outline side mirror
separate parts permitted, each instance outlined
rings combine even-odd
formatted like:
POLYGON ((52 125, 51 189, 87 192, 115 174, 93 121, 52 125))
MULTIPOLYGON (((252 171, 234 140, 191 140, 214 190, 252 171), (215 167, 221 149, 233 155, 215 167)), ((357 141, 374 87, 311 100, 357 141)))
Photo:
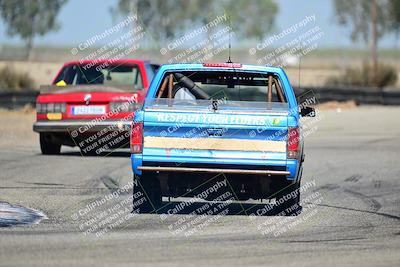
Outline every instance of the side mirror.
POLYGON ((315 117, 316 113, 315 115, 315 109, 311 107, 302 107, 300 111, 300 115, 303 117, 315 117))

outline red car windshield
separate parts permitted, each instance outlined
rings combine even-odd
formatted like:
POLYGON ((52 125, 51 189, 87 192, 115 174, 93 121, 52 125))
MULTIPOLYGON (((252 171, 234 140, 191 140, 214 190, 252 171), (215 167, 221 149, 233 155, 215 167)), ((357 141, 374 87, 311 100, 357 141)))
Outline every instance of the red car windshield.
POLYGON ((136 89, 142 89, 143 87, 142 75, 141 75, 139 67, 136 65, 110 65, 106 66, 102 65, 87 66, 77 65, 71 65, 64 67, 56 79, 55 83, 63 82, 68 85, 93 85, 97 84, 109 86, 131 86, 136 89))

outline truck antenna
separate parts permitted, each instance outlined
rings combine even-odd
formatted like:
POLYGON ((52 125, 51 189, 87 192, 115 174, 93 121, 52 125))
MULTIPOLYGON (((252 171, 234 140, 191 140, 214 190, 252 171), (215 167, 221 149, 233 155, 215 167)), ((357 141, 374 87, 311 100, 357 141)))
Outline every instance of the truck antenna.
POLYGON ((228 61, 225 63, 232 63, 231 58, 231 21, 230 16, 228 16, 229 26, 229 32, 228 30, 229 37, 228 35, 229 39, 228 52, 228 61))
POLYGON ((301 74, 300 76, 301 66, 301 56, 299 56, 299 62, 298 77, 298 87, 300 91, 300 82, 301 74))

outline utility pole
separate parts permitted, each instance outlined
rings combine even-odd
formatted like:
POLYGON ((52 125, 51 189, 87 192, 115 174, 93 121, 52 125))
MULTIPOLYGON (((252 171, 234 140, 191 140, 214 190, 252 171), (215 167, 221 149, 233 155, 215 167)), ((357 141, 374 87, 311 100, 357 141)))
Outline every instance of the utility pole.
POLYGON ((377 86, 378 59, 377 56, 377 4, 376 0, 372 0, 371 3, 371 8, 370 12, 371 20, 371 39, 370 48, 371 66, 372 66, 370 78, 371 85, 376 86, 377 86))

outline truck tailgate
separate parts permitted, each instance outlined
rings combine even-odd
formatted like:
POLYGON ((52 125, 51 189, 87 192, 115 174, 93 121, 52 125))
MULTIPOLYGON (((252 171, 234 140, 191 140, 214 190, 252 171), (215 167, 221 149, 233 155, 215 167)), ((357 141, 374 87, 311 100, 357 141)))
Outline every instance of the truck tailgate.
POLYGON ((171 163, 176 166, 184 163, 215 164, 222 165, 231 164, 284 166, 286 162, 286 150, 287 145, 286 138, 288 127, 288 114, 287 109, 276 110, 265 110, 257 112, 249 112, 245 109, 213 110, 207 109, 195 110, 187 108, 162 109, 149 107, 145 109, 144 126, 143 166, 148 162, 160 162, 171 163))

